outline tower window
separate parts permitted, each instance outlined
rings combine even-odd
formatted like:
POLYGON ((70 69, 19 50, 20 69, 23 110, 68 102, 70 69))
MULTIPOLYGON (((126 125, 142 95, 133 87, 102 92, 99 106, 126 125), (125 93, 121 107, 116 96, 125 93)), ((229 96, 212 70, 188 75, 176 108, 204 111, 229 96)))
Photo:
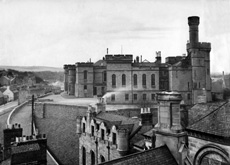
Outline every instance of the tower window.
POLYGON ((146 87, 146 74, 143 74, 142 77, 142 83, 143 87, 146 87))
POLYGON ((151 84, 152 88, 155 88, 155 74, 152 74, 151 77, 151 84))
POLYGON ((124 74, 122 74, 122 86, 126 86, 126 75, 124 74))
POLYGON ((137 82, 137 74, 134 74, 134 87, 137 87, 138 83, 137 82))
POLYGON ((190 93, 187 94, 187 99, 190 100, 191 98, 190 93))
POLYGON ((84 85, 84 90, 87 90, 87 85, 84 85))
POLYGON ((210 69, 207 69, 207 75, 211 74, 210 73, 210 69))
POLYGON ((106 82, 107 80, 107 75, 105 70, 103 73, 103 81, 106 82))
POLYGON ((87 77, 87 71, 85 69, 84 74, 84 78, 86 81, 87 77))
POLYGON ((114 73, 112 76, 112 87, 116 87, 116 75, 114 73))
POLYGON ((188 91, 190 87, 189 81, 188 84, 188 91))

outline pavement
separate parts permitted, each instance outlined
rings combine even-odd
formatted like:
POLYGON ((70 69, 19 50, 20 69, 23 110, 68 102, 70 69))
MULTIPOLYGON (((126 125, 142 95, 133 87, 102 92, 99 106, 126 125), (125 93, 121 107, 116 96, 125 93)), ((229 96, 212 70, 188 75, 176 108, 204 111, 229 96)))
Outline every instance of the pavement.
POLYGON ((0 115, 7 113, 9 110, 10 109, 16 107, 18 105, 18 101, 13 101, 11 102, 7 102, 9 103, 0 106, 0 115))

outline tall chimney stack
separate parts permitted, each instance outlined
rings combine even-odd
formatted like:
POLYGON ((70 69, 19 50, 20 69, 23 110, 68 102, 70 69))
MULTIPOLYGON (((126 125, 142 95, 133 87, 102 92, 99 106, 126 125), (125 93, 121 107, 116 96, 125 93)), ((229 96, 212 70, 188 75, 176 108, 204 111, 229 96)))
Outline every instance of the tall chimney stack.
POLYGON ((199 41, 199 34, 198 29, 199 21, 199 17, 197 16, 190 16, 192 17, 188 17, 189 33, 190 46, 191 48, 195 48, 197 44, 199 41))

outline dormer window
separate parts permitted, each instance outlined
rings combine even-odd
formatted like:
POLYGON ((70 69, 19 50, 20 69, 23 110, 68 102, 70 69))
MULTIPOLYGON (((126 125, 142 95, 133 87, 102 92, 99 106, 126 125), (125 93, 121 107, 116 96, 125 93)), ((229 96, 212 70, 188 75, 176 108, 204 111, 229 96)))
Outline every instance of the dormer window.
POLYGON ((112 135, 112 144, 115 145, 117 144, 117 140, 116 133, 113 132, 112 135))
POLYGON ((101 139, 104 140, 105 140, 105 130, 103 129, 101 129, 101 139))
POLYGON ((85 123, 83 123, 82 128, 82 132, 85 133, 85 123))
POLYGON ((91 126, 91 136, 94 136, 94 126, 91 126))

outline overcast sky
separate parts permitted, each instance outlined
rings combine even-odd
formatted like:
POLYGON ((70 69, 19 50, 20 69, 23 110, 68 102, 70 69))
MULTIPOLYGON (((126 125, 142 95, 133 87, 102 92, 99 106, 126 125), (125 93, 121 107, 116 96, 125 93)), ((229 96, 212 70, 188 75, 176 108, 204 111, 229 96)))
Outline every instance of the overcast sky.
POLYGON ((200 17, 199 36, 200 42, 211 42, 212 46, 211 55, 211 72, 230 72, 230 0, 2 0, 0 3, 0 65, 35 66, 48 66, 61 67, 65 64, 73 64, 76 62, 87 62, 90 58, 94 62, 102 58, 106 53, 106 48, 109 48, 109 54, 120 54, 121 52, 125 54, 142 55, 144 60, 155 61, 155 51, 161 51, 163 59, 168 56, 174 56, 186 53, 186 43, 189 37, 187 17, 195 15, 200 17))

